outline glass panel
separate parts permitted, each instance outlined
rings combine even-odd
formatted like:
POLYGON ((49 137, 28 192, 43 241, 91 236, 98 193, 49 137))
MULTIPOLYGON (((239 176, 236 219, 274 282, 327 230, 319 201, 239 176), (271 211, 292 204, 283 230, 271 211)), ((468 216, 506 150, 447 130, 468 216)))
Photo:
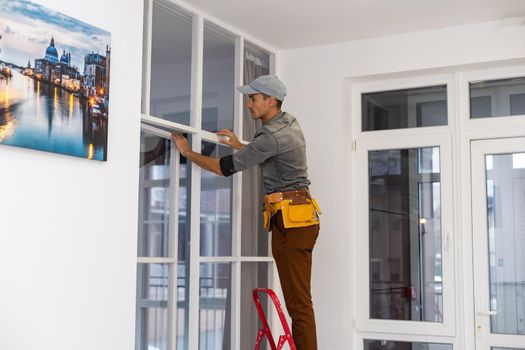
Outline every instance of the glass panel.
POLYGON ((168 325, 168 287, 169 283, 168 278, 168 264, 138 264, 137 277, 137 299, 136 338, 136 350, 148 350, 157 349, 162 350, 167 349, 168 325))
POLYGON ((263 191, 260 171, 259 167, 253 167, 243 172, 242 183, 242 198, 241 231, 242 235, 241 244, 241 256, 262 256, 266 257, 270 255, 269 242, 269 235, 263 227, 262 206, 262 195, 263 191))
POLYGON ((452 344, 434 343, 410 342, 398 341, 378 340, 374 340, 364 339, 364 350, 452 350, 453 348, 452 344))
POLYGON ((200 266, 200 277, 199 326, 199 350, 230 349, 231 329, 231 263, 202 263, 200 266))
POLYGON ((142 132, 141 137, 139 181, 139 219, 138 256, 153 257, 168 257, 169 229, 170 195, 170 154, 169 150, 171 144, 169 140, 142 132))
POLYGON ((235 40, 225 34, 215 26, 205 21, 204 33, 203 60, 203 82, 202 115, 202 129, 213 132, 223 129, 233 129, 235 78, 235 40))
MULTIPOLYGON (((270 263, 262 262, 258 263, 242 263, 241 268, 241 302, 240 306, 241 314, 240 323, 241 327, 240 331, 241 337, 240 349, 252 349, 258 334, 258 330, 262 328, 262 324, 258 315, 257 310, 253 301, 252 292, 255 288, 266 288, 270 287, 268 283, 269 279, 269 272, 271 267, 270 263)), ((273 315, 267 312, 274 309, 268 307, 268 295, 262 292, 259 296, 263 310, 270 323, 273 315)), ((260 350, 267 350, 267 341, 261 342, 260 350)))
MULTIPOLYGON (((232 251, 232 221, 231 223, 233 177, 220 177, 213 173, 202 170, 201 181, 201 203, 200 236, 200 254, 203 256, 230 256, 232 251)), ((202 153, 216 157, 222 157, 231 154, 231 148, 206 142, 202 142, 202 153)))
MULTIPOLYGON (((170 189, 170 173, 171 169, 170 158, 171 141, 142 132, 141 137, 141 153, 139 215, 139 233, 138 256, 169 257, 169 215, 171 207, 169 203, 170 189)), ((188 309, 188 291, 186 287, 189 285, 189 248, 187 244, 189 240, 190 201, 189 188, 191 188, 191 166, 185 158, 180 158, 180 164, 178 230, 178 246, 177 295, 177 329, 176 337, 177 349, 187 349, 188 309)), ((151 310, 147 311, 158 319, 160 310, 151 310)), ((141 316, 143 322, 148 315, 146 313, 141 316)), ((189 140, 191 145, 191 136, 189 140)))
POLYGON ((490 310, 497 310, 497 315, 491 317, 491 333, 525 335, 525 214, 525 168, 515 167, 516 156, 524 153, 507 154, 487 155, 491 160, 491 168, 486 161, 487 198, 489 257, 489 276, 490 310))
POLYGON ((190 17, 174 10, 170 7, 159 2, 155 1, 153 7, 152 41, 151 64, 151 83, 150 114, 168 120, 186 125, 190 124, 191 64, 192 44, 192 21, 190 17))
MULTIPOLYGON (((259 76, 270 74, 270 55, 261 49, 258 48, 252 44, 245 42, 244 54, 243 77, 243 84, 248 84, 259 76)), ((253 137, 257 128, 261 127, 261 122, 258 120, 254 122, 249 111, 246 107, 243 110, 243 140, 251 140, 253 137)), ((243 95, 243 106, 246 106, 248 98, 246 95, 243 95)))
MULTIPOLYGON (((263 185, 259 167, 253 167, 243 172, 242 181, 242 229, 241 252, 242 256, 269 256, 269 238, 267 233, 263 227, 262 212, 261 207, 262 203, 263 185)), ((248 84, 258 76, 270 74, 270 55, 262 50, 246 42, 244 53, 244 84, 248 84)), ((243 107, 243 138, 251 141, 256 131, 261 125, 260 121, 255 121, 251 118, 249 110, 243 107)), ((246 106, 247 100, 247 96, 243 94, 244 106, 246 106)))
POLYGON ((525 153, 517 153, 513 154, 513 169, 520 169, 525 168, 525 153))
POLYGON ((370 318, 439 322, 443 322, 443 283, 442 279, 441 240, 440 158, 439 147, 369 151, 369 217, 370 235, 370 318))
POLYGON ((500 117, 520 115, 525 115, 525 77, 485 81, 470 82, 470 118, 485 118, 500 117))
POLYGON ((362 130, 367 131, 434 126, 447 125, 448 114, 447 109, 447 86, 440 86, 371 93, 366 93, 362 95, 362 130))

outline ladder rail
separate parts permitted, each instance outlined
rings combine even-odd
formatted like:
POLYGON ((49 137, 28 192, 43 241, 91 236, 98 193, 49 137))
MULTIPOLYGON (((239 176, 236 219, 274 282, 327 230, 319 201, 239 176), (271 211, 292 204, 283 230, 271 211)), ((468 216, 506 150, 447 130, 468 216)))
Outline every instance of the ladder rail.
POLYGON ((263 328, 259 329, 255 349, 258 350, 265 336, 266 336, 270 344, 271 350, 281 350, 287 341, 291 350, 297 350, 291 333, 279 300, 273 289, 261 288, 255 288, 252 293, 255 305, 263 326, 263 328), (260 300, 259 293, 263 293, 268 295, 272 301, 281 322, 284 333, 284 335, 280 335, 277 346, 276 345, 265 314, 264 313, 260 300))

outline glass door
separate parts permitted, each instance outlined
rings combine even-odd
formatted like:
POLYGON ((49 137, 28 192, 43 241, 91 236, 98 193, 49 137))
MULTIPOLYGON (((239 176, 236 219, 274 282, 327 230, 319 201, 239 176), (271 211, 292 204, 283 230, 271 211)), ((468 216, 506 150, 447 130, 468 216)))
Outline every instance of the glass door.
POLYGON ((508 138, 505 139, 471 141, 472 189, 472 213, 474 262, 475 318, 476 350, 525 350, 525 138, 508 138))

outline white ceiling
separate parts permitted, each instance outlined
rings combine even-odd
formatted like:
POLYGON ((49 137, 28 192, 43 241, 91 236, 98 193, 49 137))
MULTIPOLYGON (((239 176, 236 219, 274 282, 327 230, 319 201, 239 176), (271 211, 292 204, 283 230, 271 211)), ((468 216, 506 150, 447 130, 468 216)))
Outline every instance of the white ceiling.
POLYGON ((525 0, 186 0, 185 2, 222 21, 244 32, 277 48, 286 49, 318 45, 409 32, 454 26, 508 18, 525 16, 525 0))

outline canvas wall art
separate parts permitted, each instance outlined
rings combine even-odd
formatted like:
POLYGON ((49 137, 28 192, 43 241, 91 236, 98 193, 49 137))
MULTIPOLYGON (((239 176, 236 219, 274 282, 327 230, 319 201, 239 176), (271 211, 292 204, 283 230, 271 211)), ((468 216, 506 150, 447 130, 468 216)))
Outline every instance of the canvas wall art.
POLYGON ((0 0, 0 148, 6 145, 22 147, 103 161, 107 161, 107 142, 108 134, 111 39, 111 33, 37 4, 20 0, 0 0))

